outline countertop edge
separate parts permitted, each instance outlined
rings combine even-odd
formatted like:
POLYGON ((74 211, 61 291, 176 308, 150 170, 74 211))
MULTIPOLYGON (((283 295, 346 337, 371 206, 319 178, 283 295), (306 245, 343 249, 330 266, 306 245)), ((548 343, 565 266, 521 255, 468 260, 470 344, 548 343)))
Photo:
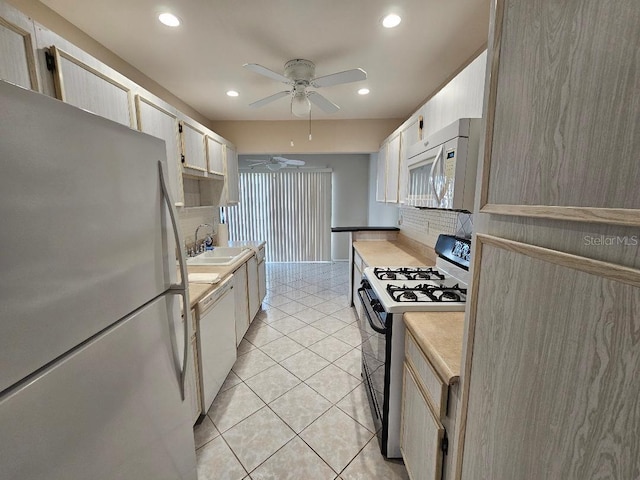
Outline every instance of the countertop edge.
POLYGON ((395 240, 359 240, 352 243, 352 247, 356 250, 363 260, 370 266, 401 266, 424 265, 428 266, 436 264, 432 260, 407 246, 395 240), (367 253, 362 251, 359 247, 359 243, 370 245, 377 243, 382 243, 389 244, 401 251, 405 254, 413 257, 413 262, 401 265, 396 265, 386 264, 384 261, 380 262, 376 261, 378 260, 370 261, 371 259, 367 253))
POLYGON ((331 227, 331 231, 334 233, 345 232, 368 231, 400 231, 400 227, 392 227, 386 226, 388 227, 364 226, 352 226, 348 227, 331 227))
MULTIPOLYGON (((409 318, 404 313, 403 320, 407 328, 411 333, 416 342, 433 367, 444 382, 448 385, 453 385, 459 383, 460 372, 455 372, 439 352, 439 349, 422 334, 418 330, 417 326, 420 322, 420 320, 409 318)), ((462 352, 462 337, 460 340, 460 351, 458 352, 461 358, 462 352)), ((452 312, 427 312, 430 314, 447 313, 452 312)), ((411 312, 414 313, 428 313, 426 312, 411 312)))

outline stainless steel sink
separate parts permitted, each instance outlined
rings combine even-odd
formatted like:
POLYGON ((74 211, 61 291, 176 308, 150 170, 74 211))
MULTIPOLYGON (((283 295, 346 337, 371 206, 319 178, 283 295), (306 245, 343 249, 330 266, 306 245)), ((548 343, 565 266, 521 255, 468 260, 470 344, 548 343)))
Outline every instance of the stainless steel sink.
POLYGON ((244 253, 245 249, 238 247, 218 247, 213 249, 215 250, 205 252, 196 256, 187 259, 187 265, 229 265, 231 264, 244 253))

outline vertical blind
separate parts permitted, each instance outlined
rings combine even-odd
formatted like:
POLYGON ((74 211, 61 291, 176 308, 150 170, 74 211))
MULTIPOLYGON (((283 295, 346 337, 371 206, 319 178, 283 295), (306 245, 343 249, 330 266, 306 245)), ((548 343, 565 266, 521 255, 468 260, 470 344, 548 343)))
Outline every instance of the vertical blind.
POLYGON ((240 190, 239 206, 227 207, 227 219, 230 240, 266 240, 266 260, 273 262, 315 262, 331 260, 331 171, 295 171, 260 172, 239 172, 240 190))

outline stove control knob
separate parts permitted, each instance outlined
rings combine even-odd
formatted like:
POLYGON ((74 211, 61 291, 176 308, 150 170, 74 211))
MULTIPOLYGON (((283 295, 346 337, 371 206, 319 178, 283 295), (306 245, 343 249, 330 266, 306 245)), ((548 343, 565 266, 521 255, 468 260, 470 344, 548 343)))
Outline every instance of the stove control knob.
POLYGON ((378 302, 377 304, 373 305, 373 310, 377 312, 384 312, 384 307, 378 302))

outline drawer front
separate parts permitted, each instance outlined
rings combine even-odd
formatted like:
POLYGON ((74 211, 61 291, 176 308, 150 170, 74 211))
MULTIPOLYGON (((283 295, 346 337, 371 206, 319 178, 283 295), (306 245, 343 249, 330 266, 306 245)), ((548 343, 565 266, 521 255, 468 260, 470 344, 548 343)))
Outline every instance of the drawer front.
POLYGON ((360 256, 357 251, 356 252, 354 248, 354 255, 353 259, 355 267, 356 267, 361 271, 364 269, 363 262, 362 258, 360 256))
POLYGON ((405 361, 403 376, 403 393, 401 435, 401 450, 405 465, 411 480, 440 480, 442 475, 442 467, 443 455, 441 446, 444 435, 444 428, 434 416, 430 406, 417 384, 417 381, 411 371, 412 369, 405 361))
POLYGON ((424 354, 409 331, 407 331, 406 340, 406 349, 405 353, 407 361, 413 368, 417 376, 417 380, 421 383, 436 414, 438 415, 439 419, 443 419, 446 415, 448 387, 440 378, 426 358, 424 354))

